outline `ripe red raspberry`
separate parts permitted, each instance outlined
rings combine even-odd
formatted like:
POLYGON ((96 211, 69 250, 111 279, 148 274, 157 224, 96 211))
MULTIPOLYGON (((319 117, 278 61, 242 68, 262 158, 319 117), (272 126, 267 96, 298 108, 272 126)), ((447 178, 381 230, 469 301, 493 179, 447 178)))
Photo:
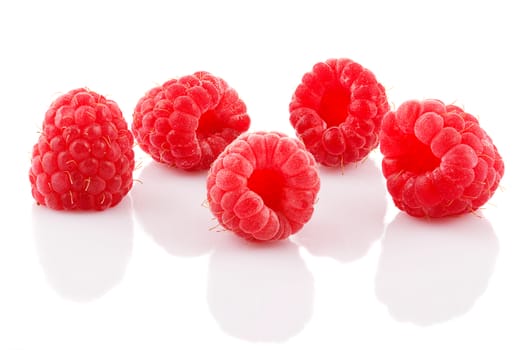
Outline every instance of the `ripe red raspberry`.
POLYGON ((315 64, 312 71, 305 74, 301 82, 296 89, 289 107, 290 113, 290 121, 295 130, 298 137, 305 143, 306 147, 314 156, 318 162, 326 166, 335 167, 343 166, 351 162, 356 162, 366 157, 372 149, 376 148, 378 144, 378 136, 382 119, 385 113, 390 109, 384 88, 376 79, 373 73, 359 64, 349 59, 341 58, 315 64))
POLYGON ((256 132, 242 134, 223 151, 212 165, 207 178, 207 196, 211 211, 223 227, 248 240, 263 241, 284 239, 300 230, 313 214, 313 208, 320 186, 320 181, 315 160, 300 141, 277 132, 256 132))
POLYGON ((33 146, 32 163, 29 173, 33 196, 37 203, 58 210, 102 210, 117 205, 131 188, 133 183, 132 174, 134 167, 133 137, 117 104, 92 91, 82 88, 72 90, 56 99, 47 110, 38 142, 33 146))
POLYGON ((480 126, 476 118, 454 105, 446 105, 437 100, 405 101, 395 112, 391 111, 384 118, 380 135, 380 149, 384 156, 382 163, 382 171, 387 181, 387 188, 398 208, 414 216, 439 217, 448 216, 475 211, 489 200, 497 188, 504 173, 504 164, 501 157, 491 139, 480 126))
POLYGON ((140 147, 156 161, 186 170, 199 170, 208 169, 211 163, 227 145, 243 132, 248 130, 250 123, 245 104, 238 96, 237 92, 233 89, 222 79, 207 72, 198 72, 194 74, 167 81, 161 86, 151 89, 139 100, 134 111, 132 127, 132 131, 140 147))

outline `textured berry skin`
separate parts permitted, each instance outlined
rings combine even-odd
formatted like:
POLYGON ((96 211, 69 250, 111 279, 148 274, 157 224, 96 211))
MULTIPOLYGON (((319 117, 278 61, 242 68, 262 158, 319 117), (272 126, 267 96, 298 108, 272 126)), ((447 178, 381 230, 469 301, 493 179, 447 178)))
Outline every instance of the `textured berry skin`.
POLYGON ((281 240, 299 231, 312 216, 317 195, 320 188, 320 181, 315 160, 300 141, 277 132, 255 132, 244 134, 227 146, 212 165, 207 178, 207 198, 212 212, 223 227, 248 240, 260 241, 281 240))
POLYGON ((133 137, 118 105, 95 92, 81 88, 67 92, 53 101, 46 113, 38 141, 33 147, 31 168, 29 174, 33 196, 37 203, 58 210, 103 210, 118 204, 131 188, 133 183, 132 174, 134 167, 133 137))
POLYGON ((290 116, 290 121, 298 136, 319 163, 331 167, 340 167, 352 162, 356 162, 366 157, 372 149, 376 148, 379 140, 378 136, 382 119, 385 113, 390 110, 384 88, 376 79, 373 73, 359 64, 347 58, 331 59, 315 64, 312 70, 304 75, 301 82, 296 89, 289 106, 290 116))
POLYGON ((504 164, 501 157, 491 139, 480 126, 477 119, 457 106, 444 104, 440 101, 431 99, 420 101, 413 100, 402 103, 397 110, 387 113, 383 121, 380 136, 380 149, 383 155, 382 170, 387 182, 387 188, 396 206, 410 215, 420 217, 445 217, 475 211, 489 200, 495 192, 504 173, 504 164))
POLYGON ((140 147, 156 161, 185 170, 200 170, 209 169, 210 165, 229 143, 243 132, 247 131, 250 125, 250 120, 244 103, 239 97, 236 91, 227 85, 224 80, 209 73, 201 71, 178 79, 173 79, 166 82, 161 86, 151 89, 140 99, 135 108, 133 116, 132 132, 140 147))

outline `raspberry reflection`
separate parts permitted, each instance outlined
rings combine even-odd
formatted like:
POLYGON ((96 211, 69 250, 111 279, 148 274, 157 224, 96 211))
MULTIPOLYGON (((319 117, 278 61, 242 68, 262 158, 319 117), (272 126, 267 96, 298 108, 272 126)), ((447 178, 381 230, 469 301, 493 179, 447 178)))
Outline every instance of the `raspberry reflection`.
POLYGON ((101 212, 70 212, 56 211, 37 205, 33 206, 33 228, 38 256, 48 282, 53 289, 64 298, 80 302, 88 302, 101 297, 117 285, 124 276, 132 252, 133 236, 133 223, 131 213, 131 201, 128 197, 116 206, 101 212))
POLYGON ((224 332, 244 340, 268 342, 283 342, 302 331, 310 319, 312 314, 314 291, 314 283, 313 276, 300 256, 298 247, 289 241, 279 241, 261 244, 244 241, 233 236, 226 238, 210 257, 208 281, 208 303, 210 311, 224 332))
POLYGON ((410 217, 401 212, 388 227, 382 243, 382 249, 376 277, 376 294, 378 299, 386 305, 392 317, 403 322, 409 322, 425 326, 446 321, 467 313, 486 290, 498 255, 499 248, 498 241, 488 220, 472 215, 436 220, 424 220, 410 217))

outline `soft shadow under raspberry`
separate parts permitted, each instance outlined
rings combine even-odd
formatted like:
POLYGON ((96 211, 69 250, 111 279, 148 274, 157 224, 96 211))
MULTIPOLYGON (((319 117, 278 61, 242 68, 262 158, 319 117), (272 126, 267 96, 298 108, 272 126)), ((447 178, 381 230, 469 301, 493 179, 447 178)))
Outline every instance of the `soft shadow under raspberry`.
POLYGON ((386 191, 381 173, 377 166, 371 158, 359 163, 349 165, 342 169, 331 169, 324 167, 320 168, 321 187, 311 220, 293 237, 294 241, 308 249, 310 253, 314 255, 331 257, 342 262, 349 262, 363 257, 368 251, 374 242, 380 238, 384 230, 384 217, 386 213, 387 205, 386 191))
POLYGON ((382 248, 376 278, 376 297, 386 305, 392 317, 400 321, 426 326, 443 322, 467 313, 486 290, 496 262, 499 250, 498 240, 489 221, 485 218, 467 214, 460 217, 428 220, 412 217, 400 212, 388 226, 382 242, 382 248))
POLYGON ((142 170, 138 176, 139 181, 135 184, 131 192, 134 203, 134 210, 135 216, 146 232, 161 246, 169 253, 178 256, 197 256, 210 252, 215 244, 218 234, 210 229, 217 225, 210 211, 206 206, 206 181, 207 171, 186 171, 168 167, 152 160, 142 170))

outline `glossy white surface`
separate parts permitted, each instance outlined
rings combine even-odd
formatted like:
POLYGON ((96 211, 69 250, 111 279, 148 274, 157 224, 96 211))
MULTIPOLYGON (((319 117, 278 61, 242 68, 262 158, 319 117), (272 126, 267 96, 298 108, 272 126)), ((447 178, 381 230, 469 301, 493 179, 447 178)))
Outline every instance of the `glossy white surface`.
POLYGON ((0 175, 1 210, 0 253, 0 349, 198 349, 211 347, 225 349, 269 348, 442 349, 525 349, 525 284, 523 276, 525 243, 523 165, 523 84, 525 80, 522 11, 518 2, 506 1, 459 4, 453 1, 427 2, 335 1, 299 2, 167 1, 129 2, 22 1, 0 3, 0 103, 3 123, 0 132, 2 171, 0 175), (506 173, 497 194, 476 214, 433 222, 411 218, 398 211, 388 197, 380 171, 381 156, 377 150, 364 162, 340 171, 321 169, 322 188, 313 218, 293 239, 271 245, 252 245, 219 230, 205 203, 205 173, 189 174, 154 164, 138 149, 135 187, 120 205, 103 213, 59 213, 34 205, 27 176, 31 150, 48 104, 60 93, 84 85, 117 101, 129 122, 135 103, 147 89, 170 78, 205 69, 226 79, 245 101, 252 119, 252 130, 279 130, 293 135, 287 112, 288 102, 302 75, 315 63, 331 57, 350 57, 372 70, 387 89, 393 106, 411 98, 436 98, 459 105, 480 118, 482 127, 492 136, 506 163, 506 173))

